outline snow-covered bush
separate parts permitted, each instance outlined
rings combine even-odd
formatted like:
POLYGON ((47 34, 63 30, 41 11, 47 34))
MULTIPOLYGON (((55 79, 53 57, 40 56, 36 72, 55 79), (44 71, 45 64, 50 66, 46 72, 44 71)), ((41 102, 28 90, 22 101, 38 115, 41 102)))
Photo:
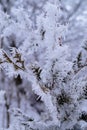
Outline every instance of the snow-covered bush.
MULTIPOLYGON (((0 40, 1 47, 0 52, 0 68, 5 72, 7 77, 12 81, 12 76, 16 80, 18 77, 18 82, 16 82, 16 85, 20 85, 19 81, 20 82, 25 81, 24 85, 28 82, 30 86, 26 90, 32 92, 38 96, 34 97, 37 98, 36 100, 43 104, 41 109, 43 110, 39 114, 29 106, 29 110, 28 116, 21 110, 17 108, 15 109, 8 109, 9 113, 12 113, 13 115, 11 118, 14 120, 8 129, 18 130, 23 129, 23 130, 28 129, 34 129, 44 130, 55 127, 55 129, 66 130, 71 130, 77 124, 83 120, 84 115, 84 111, 80 109, 84 102, 86 105, 86 92, 87 90, 86 85, 87 85, 86 81, 87 77, 85 72, 86 70, 86 65, 87 59, 84 58, 85 53, 80 52, 73 64, 70 60, 70 50, 68 46, 61 43, 64 38, 65 34, 67 30, 67 25, 60 24, 61 10, 60 11, 59 1, 55 0, 54 2, 47 2, 43 8, 43 12, 37 16, 36 24, 36 28, 33 28, 33 23, 29 13, 24 7, 16 8, 11 9, 11 15, 4 13, 0 10, 0 40)), ((24 89, 22 89, 22 93, 26 93, 24 89)), ((42 104, 38 104, 39 110, 41 106, 42 104)), ((9 101, 5 98, 8 106, 9 101)), ((29 97, 28 101, 31 102, 31 100, 29 97)), ((18 97, 20 96, 17 90, 18 97)), ((85 51, 87 48, 85 45, 85 51)))

